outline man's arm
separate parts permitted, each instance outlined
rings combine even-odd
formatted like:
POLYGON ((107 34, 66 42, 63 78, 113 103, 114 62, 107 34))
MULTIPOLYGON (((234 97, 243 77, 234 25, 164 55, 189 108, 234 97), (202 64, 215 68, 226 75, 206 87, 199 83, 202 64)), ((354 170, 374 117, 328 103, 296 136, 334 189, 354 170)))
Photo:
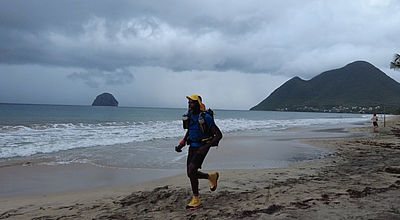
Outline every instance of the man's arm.
POLYGON ((182 148, 186 145, 189 134, 189 131, 187 131, 184 138, 183 139, 179 144, 179 145, 175 147, 175 150, 178 152, 180 152, 182 148))
POLYGON ((212 132, 214 136, 213 139, 202 146, 201 147, 199 150, 199 153, 201 153, 205 154, 208 150, 210 147, 214 146, 218 146, 219 142, 222 138, 222 134, 219 128, 216 125, 211 127, 211 132, 212 132))
POLYGON ((213 139, 209 142, 211 148, 212 145, 213 146, 218 146, 219 142, 222 138, 223 137, 222 133, 218 127, 217 126, 213 126, 212 128, 211 126, 211 130, 214 135, 213 139))

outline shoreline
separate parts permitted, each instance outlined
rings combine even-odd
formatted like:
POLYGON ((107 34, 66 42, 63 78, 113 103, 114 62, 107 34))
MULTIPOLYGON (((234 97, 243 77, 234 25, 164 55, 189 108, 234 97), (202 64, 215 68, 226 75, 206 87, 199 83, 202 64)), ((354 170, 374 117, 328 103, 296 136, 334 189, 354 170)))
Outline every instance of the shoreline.
MULTIPOLYGON (((372 218, 385 219, 400 218, 400 166, 400 138, 400 117, 395 117, 387 122, 387 128, 380 128, 380 133, 365 137, 302 140, 300 141, 333 151, 333 155, 317 160, 292 164, 284 168, 255 169, 251 170, 222 170, 218 191, 209 193, 207 181, 200 181, 200 195, 205 208, 195 211, 187 211, 185 206, 191 196, 189 183, 185 174, 134 185, 37 196, 26 196, 0 199, 0 218, 30 218, 46 216, 52 218, 72 219, 77 218, 92 218, 96 219, 113 218, 128 219, 137 218, 168 219, 208 218, 229 219, 245 218, 304 219, 372 218)), ((350 129, 354 132, 372 132, 372 127, 350 129)))
MULTIPOLYGON (((55 193, 67 193, 76 191, 89 190, 98 188, 117 187, 128 185, 142 184, 151 181, 156 181, 161 178, 172 177, 180 174, 185 176, 185 165, 179 168, 157 168, 135 167, 118 167, 89 163, 75 163, 59 164, 50 158, 40 159, 27 159, 11 160, 0 165, 0 198, 7 198, 19 196, 48 195, 55 193)), ((212 149, 206 159, 203 166, 203 170, 211 170, 215 168, 222 171, 227 170, 247 170, 286 167, 293 163, 299 163, 295 160, 312 160, 320 158, 329 153, 328 152, 305 143, 287 139, 272 140, 268 137, 258 136, 253 137, 245 136, 232 136, 226 138, 222 146, 212 149), (265 147, 265 144, 274 146, 265 147), (295 156, 292 160, 289 156, 295 156), (237 160, 231 159, 241 157, 237 160)), ((187 152, 182 152, 182 163, 185 163, 187 152)))
MULTIPOLYGON (((56 193, 67 193, 107 187, 118 187, 139 184, 157 180, 162 178, 175 176, 179 174, 185 175, 185 163, 187 152, 176 154, 180 155, 182 166, 178 168, 123 167, 84 162, 58 163, 51 157, 33 157, 13 159, 0 162, 0 198, 9 198, 18 196, 49 195, 56 193)), ((250 170, 288 167, 290 164, 319 159, 331 153, 330 152, 301 141, 309 139, 324 138, 328 135, 334 137, 338 134, 343 137, 352 135, 339 129, 326 129, 314 131, 299 127, 304 133, 290 133, 291 138, 280 135, 276 136, 226 136, 218 148, 212 148, 203 165, 204 170, 212 170, 217 167, 220 171, 229 170, 250 170)))

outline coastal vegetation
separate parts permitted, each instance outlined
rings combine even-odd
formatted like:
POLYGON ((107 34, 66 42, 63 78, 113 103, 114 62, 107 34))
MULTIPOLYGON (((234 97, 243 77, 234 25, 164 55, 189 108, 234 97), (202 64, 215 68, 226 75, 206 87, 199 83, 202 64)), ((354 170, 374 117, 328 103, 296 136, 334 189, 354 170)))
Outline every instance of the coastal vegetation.
POLYGON ((289 111, 333 112, 362 113, 397 113, 400 106, 400 99, 398 98, 400 93, 400 84, 388 76, 383 72, 371 64, 365 61, 357 61, 340 68, 327 71, 320 74, 309 80, 304 80, 298 77, 295 77, 289 80, 273 92, 265 99, 255 106, 249 110, 289 111))
POLYGON ((400 54, 395 54, 393 60, 390 64, 390 68, 392 69, 399 70, 400 68, 400 54))

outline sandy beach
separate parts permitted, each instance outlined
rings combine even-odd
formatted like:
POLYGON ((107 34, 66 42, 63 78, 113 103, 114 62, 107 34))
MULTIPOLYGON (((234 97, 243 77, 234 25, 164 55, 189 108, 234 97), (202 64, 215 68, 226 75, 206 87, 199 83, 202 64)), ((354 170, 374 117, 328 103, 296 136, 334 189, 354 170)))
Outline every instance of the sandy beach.
MULTIPOLYGON (((352 132, 368 134, 362 137, 322 139, 312 139, 302 138, 301 142, 329 150, 332 154, 322 159, 309 162, 297 163, 284 168, 241 170, 220 170, 221 175, 217 191, 210 192, 206 181, 200 181, 200 194, 204 208, 193 211, 184 209, 191 197, 189 182, 184 174, 143 183, 113 187, 102 187, 57 193, 46 193, 31 196, 25 195, 11 196, 0 198, 0 219, 400 219, 400 117, 393 117, 386 124, 385 128, 380 128, 379 133, 372 133, 372 127, 352 129, 352 132)), ((17 169, 28 170, 30 166, 15 165, 0 168, 1 172, 10 174, 17 169)), ((83 167, 70 167, 66 170, 78 170, 83 167)), ((39 170, 29 170, 34 173, 44 172, 39 170)))

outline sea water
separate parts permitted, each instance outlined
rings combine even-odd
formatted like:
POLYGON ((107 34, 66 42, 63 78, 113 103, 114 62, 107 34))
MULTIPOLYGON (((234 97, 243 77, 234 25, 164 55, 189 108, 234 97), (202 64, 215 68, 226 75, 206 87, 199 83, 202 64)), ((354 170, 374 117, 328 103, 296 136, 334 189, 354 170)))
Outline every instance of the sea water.
MULTIPOLYGON (((19 160, 33 160, 37 159, 56 164, 69 163, 90 163, 103 166, 135 168, 179 168, 184 167, 185 159, 185 153, 177 154, 173 149, 186 132, 182 127, 181 117, 188 109, 120 107, 66 106, 58 105, 35 105, 13 104, 0 104, 0 161, 19 160)), ((370 116, 359 114, 325 113, 282 112, 260 111, 215 110, 215 120, 225 137, 230 136, 269 136, 274 139, 278 137, 285 138, 297 138, 301 132, 293 132, 293 128, 309 128, 305 132, 325 128, 339 128, 359 125, 369 122, 370 116)), ((298 153, 293 149, 293 154, 289 154, 280 160, 291 161, 294 157, 298 161, 320 157, 323 152, 310 147, 302 147, 301 152, 309 152, 307 158, 298 158, 298 153)), ((236 161, 239 166, 233 168, 249 168, 247 163, 236 161)), ((272 151, 279 151, 279 149, 272 149, 272 151)), ((266 164, 265 167, 274 166, 266 164)), ((291 152, 290 148, 286 151, 291 152)))

